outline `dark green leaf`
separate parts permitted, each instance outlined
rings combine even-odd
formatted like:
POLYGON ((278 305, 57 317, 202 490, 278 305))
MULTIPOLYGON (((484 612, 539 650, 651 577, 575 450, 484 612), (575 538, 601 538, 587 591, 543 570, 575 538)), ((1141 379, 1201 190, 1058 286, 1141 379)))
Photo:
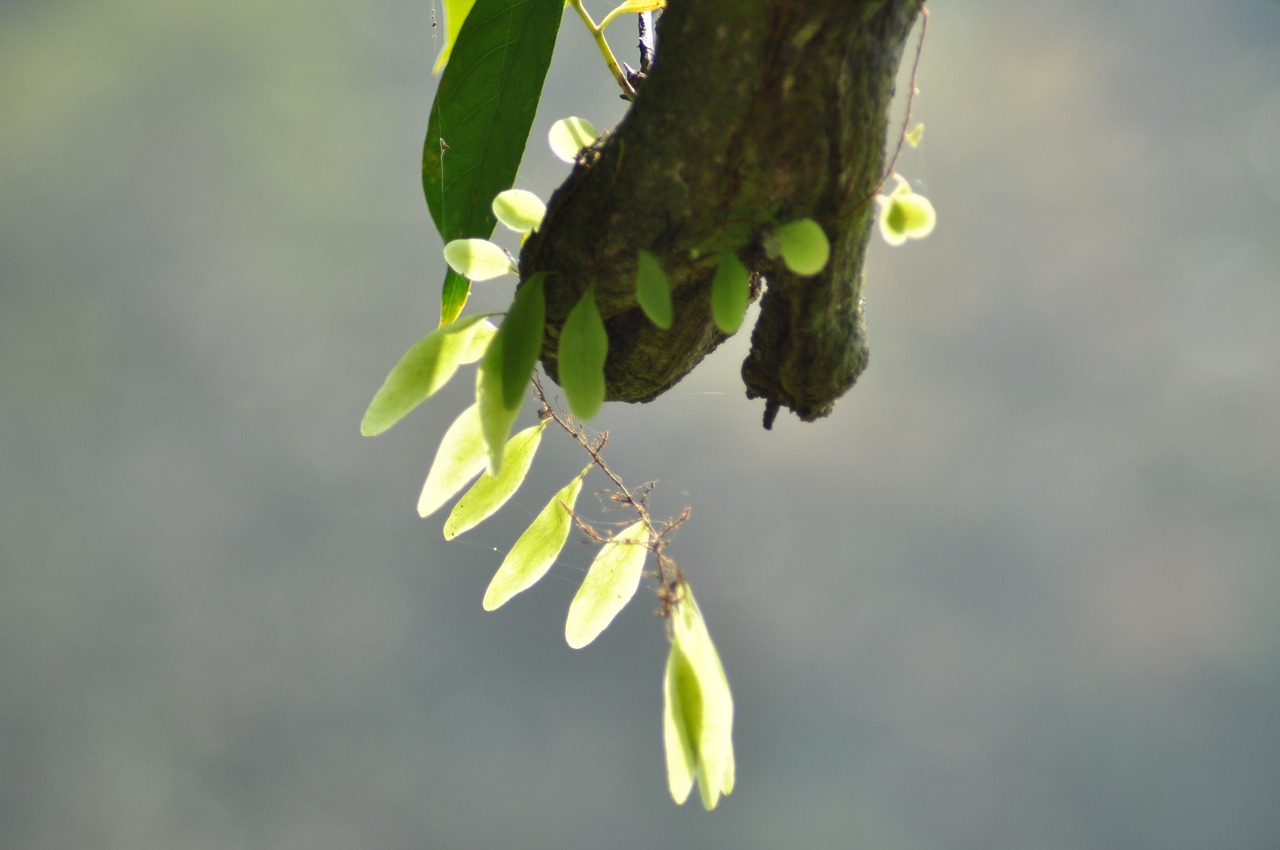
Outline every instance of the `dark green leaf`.
POLYGON ((742 324, 750 297, 750 288, 748 271, 732 252, 724 252, 712 283, 711 302, 713 317, 718 327, 727 334, 734 334, 742 324))
POLYGON ((525 397, 529 380, 541 348, 545 318, 543 276, 538 274, 533 276, 518 289, 511 307, 485 353, 477 379, 477 392, 480 418, 489 452, 489 471, 496 476, 501 469, 505 441, 525 397))
MULTIPOLYGON (((423 156, 423 183, 429 209, 444 242, 465 238, 488 238, 496 223, 491 207, 493 197, 513 184, 535 114, 563 12, 563 4, 554 0, 476 0, 461 28, 440 81, 430 115, 423 156)), ((462 276, 451 272, 446 278, 442 299, 442 322, 453 320, 465 304, 470 285, 462 276)))
POLYGON ((669 280, 657 259, 648 251, 641 249, 638 256, 636 291, 637 300, 645 314, 655 326, 661 329, 669 329, 673 322, 673 311, 669 280))
POLYGON ((581 419, 589 419, 596 414, 604 401, 605 391, 604 367, 608 349, 608 337, 595 300, 593 289, 589 287, 569 314, 562 327, 558 348, 558 372, 559 382, 564 390, 571 411, 581 419))

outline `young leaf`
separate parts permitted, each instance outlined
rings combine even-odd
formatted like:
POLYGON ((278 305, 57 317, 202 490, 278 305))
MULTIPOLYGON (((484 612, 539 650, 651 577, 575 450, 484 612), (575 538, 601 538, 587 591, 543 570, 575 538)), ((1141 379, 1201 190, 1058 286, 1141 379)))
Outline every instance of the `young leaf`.
POLYGON ((910 184, 899 175, 895 175, 897 186, 888 196, 882 195, 877 196, 880 211, 878 223, 881 234, 887 243, 895 246, 903 244, 907 239, 920 239, 929 235, 936 226, 936 212, 928 199, 911 191, 910 184))
POLYGON ((510 230, 521 233, 527 233, 537 228, 545 217, 546 207, 542 200, 535 194, 525 190, 511 189, 500 193, 495 197, 492 206, 493 211, 498 220, 510 230))
POLYGON ((489 450, 489 471, 496 476, 500 470, 507 436, 521 407, 529 379, 541 348, 545 319, 545 310, 542 274, 536 274, 528 279, 518 290, 507 314, 485 352, 477 377, 477 397, 484 438, 489 450))
POLYGON ((909 146, 913 148, 918 147, 921 141, 924 130, 924 123, 917 123, 911 130, 904 135, 904 139, 909 146))
POLYGON ((669 786, 676 803, 682 803, 689 792, 690 776, 697 778, 703 805, 708 810, 714 809, 720 796, 730 794, 736 781, 732 741, 733 701, 721 663, 688 585, 682 584, 680 598, 672 617, 672 648, 669 656, 664 693, 664 734, 669 786))
MULTIPOLYGON (((423 151, 422 175, 424 191, 433 220, 444 242, 465 238, 488 238, 496 222, 490 205, 495 195, 513 184, 538 104, 564 10, 563 4, 522 0, 476 0, 459 31, 432 105, 423 151)), ((468 298, 471 283, 451 269, 445 280, 441 298, 442 325, 458 317, 468 298)))
POLYGON ((453 270, 473 281, 484 281, 507 274, 518 274, 518 269, 502 248, 490 241, 483 239, 470 238, 451 241, 444 246, 444 256, 446 261, 453 270))
POLYGON ((669 281, 656 257, 648 251, 641 249, 638 253, 638 261, 636 291, 637 301, 646 315, 654 325, 663 330, 669 329, 673 322, 673 311, 669 281))
POLYGON ((816 221, 807 218, 795 221, 779 226, 774 233, 784 262, 790 270, 799 275, 808 276, 816 274, 824 268, 829 260, 830 248, 829 242, 825 233, 816 221))
POLYGON ((479 354, 473 355, 477 338, 486 346, 494 329, 484 315, 475 315, 455 321, 428 334, 409 349, 392 369, 371 402, 361 422, 361 433, 366 436, 374 436, 385 431, 447 383, 460 365, 478 359, 479 354))
POLYGON ((541 438, 546 422, 533 426, 518 433, 509 440, 504 449, 504 460, 501 473, 495 477, 486 471, 458 501, 444 525, 443 532, 446 540, 450 540, 481 523, 504 505, 516 491, 527 475, 541 438))
POLYGON ((418 502, 418 514, 426 518, 451 498, 484 469, 486 457, 485 442, 481 427, 478 405, 474 404, 463 411, 451 425, 441 441, 418 502))
POLYGON ((750 296, 750 288, 748 271, 732 252, 726 251, 722 256, 712 284, 711 303, 713 317, 718 327, 726 334, 734 334, 739 328, 744 318, 750 296))
POLYGON ((592 468, 589 464, 579 475, 556 494, 522 534, 505 558, 488 586, 482 603, 485 611, 493 611, 538 581, 549 570, 567 541, 572 525, 571 513, 587 473, 592 468))
POLYGON ((562 327, 558 347, 558 377, 572 412, 579 418, 585 420, 594 417, 604 401, 605 391, 604 367, 608 349, 608 337, 595 300, 593 288, 589 287, 569 314, 562 327))
POLYGON ((570 606, 566 622, 565 637, 570 647, 577 649, 590 644, 612 621, 631 599, 638 589, 647 552, 648 532, 643 522, 637 522, 615 535, 598 553, 570 606))
POLYGON ((591 122, 581 117, 569 117, 555 122, 550 129, 548 138, 553 154, 563 161, 571 164, 575 162, 580 150, 592 144, 599 137, 599 132, 591 122))

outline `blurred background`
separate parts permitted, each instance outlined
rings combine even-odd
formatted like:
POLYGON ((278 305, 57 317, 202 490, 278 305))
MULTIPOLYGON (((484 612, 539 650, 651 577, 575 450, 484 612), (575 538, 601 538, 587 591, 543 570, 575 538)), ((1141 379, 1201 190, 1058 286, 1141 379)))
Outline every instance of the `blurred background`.
MULTIPOLYGON (((480 610, 483 588, 528 520, 585 461, 565 439, 550 433, 528 483, 500 515, 453 544, 413 509, 438 439, 469 395, 464 378, 378 440, 358 436, 363 409, 396 358, 436 323, 443 264, 418 181, 439 34, 430 0, 371 3, 8 0, 0 8, 0 844, 6 848, 160 849, 701 847, 1016 848, 1275 848, 1280 842, 1280 16, 1274 1, 936 3, 918 82, 925 143, 898 164, 941 214, 933 237, 897 250, 875 245, 866 274, 872 365, 828 420, 805 426, 784 413, 769 434, 739 380, 745 332, 654 405, 605 407, 611 463, 633 484, 657 478, 656 513, 694 509, 671 549, 694 585, 737 696, 738 790, 712 815, 668 800, 659 738, 664 635, 647 592, 588 650, 563 644, 563 614, 593 551, 573 541, 547 580, 493 615, 480 610)), ((624 108, 584 28, 567 18, 519 184, 547 196, 568 171, 543 143, 551 121, 575 113, 607 127, 624 108)), ((512 283, 483 284, 474 305, 501 310, 512 283)), ((631 32, 617 24, 615 48, 633 60, 631 32)))

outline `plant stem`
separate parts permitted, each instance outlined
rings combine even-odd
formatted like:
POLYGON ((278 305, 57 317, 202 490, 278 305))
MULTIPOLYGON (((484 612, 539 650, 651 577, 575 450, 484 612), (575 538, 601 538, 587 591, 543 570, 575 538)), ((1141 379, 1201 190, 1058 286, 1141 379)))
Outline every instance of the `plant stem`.
POLYGON ((615 57, 604 35, 603 29, 597 25, 582 4, 582 0, 568 0, 583 21, 596 43, 609 69, 622 90, 624 98, 630 101, 634 99, 636 92, 615 57))

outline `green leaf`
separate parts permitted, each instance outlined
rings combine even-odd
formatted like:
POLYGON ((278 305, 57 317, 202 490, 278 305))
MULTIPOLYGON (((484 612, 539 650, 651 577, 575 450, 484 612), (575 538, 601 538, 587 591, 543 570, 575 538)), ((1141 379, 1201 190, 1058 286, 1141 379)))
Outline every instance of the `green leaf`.
POLYGON ((471 238, 467 239, 454 240, 445 245, 443 253, 446 261, 453 270, 473 281, 482 281, 491 279, 507 274, 518 274, 518 269, 502 248, 489 240, 471 238))
POLYGON ((532 275, 517 291, 514 300, 485 353, 477 376, 477 396, 484 437, 489 451, 489 471, 496 476, 501 469, 505 443, 525 396, 528 383, 541 348, 545 321, 543 274, 532 275))
POLYGON ((726 334, 734 334, 742 324, 750 298, 750 287, 748 271, 732 252, 724 252, 712 283, 711 304, 713 317, 718 327, 726 334))
POLYGON ((433 74, 439 74, 448 62, 462 25, 476 0, 443 0, 443 7, 445 22, 445 38, 433 69, 433 74))
MULTIPOLYGON (((440 81, 430 114, 423 155, 423 185, 432 218, 444 242, 465 238, 488 238, 496 221, 490 205, 495 195, 513 184, 538 104, 563 13, 563 4, 547 0, 476 0, 459 31, 440 81)), ((453 320, 461 312, 469 293, 469 281, 454 271, 446 276, 442 294, 442 324, 453 320)))
POLYGON ((443 532, 446 540, 450 540, 481 523, 504 505, 516 491, 527 476, 547 421, 519 432, 508 441, 504 449, 504 461, 500 475, 494 476, 485 472, 459 500, 444 525, 443 532))
POLYGON ((548 138, 553 154, 563 161, 573 165, 580 150, 594 143, 600 134, 594 125, 586 119, 578 117, 569 117, 555 122, 550 129, 548 138))
POLYGON ((924 123, 917 123, 911 130, 904 135, 904 139, 909 146, 913 148, 918 147, 921 141, 924 130, 924 123))
POLYGON ((667 759, 669 789, 677 803, 683 803, 691 786, 690 776, 696 778, 704 807, 709 811, 715 808, 720 797, 732 792, 735 782, 735 766, 732 741, 733 701, 722 665, 688 585, 681 584, 679 600, 672 615, 672 648, 669 656, 664 691, 664 747, 667 759))
POLYGON ((604 367, 608 350, 608 337, 595 300, 593 288, 589 287, 567 317, 562 327, 558 346, 557 365, 559 382, 565 392, 570 410, 580 419, 589 419, 596 415, 604 401, 605 393, 604 367))
POLYGON ((374 436, 385 431, 447 383, 460 365, 478 359, 479 355, 473 356, 477 336, 486 345, 494 329, 484 315, 474 315, 448 324, 428 334, 409 349, 392 369, 371 402, 361 422, 361 433, 365 436, 374 436))
POLYGON ((641 249, 638 254, 636 293, 637 301, 646 315, 654 325, 663 330, 669 329, 673 322, 673 310, 669 280, 656 257, 648 251, 641 249))
POLYGON ((825 233, 816 221, 807 218, 795 221, 779 226, 774 233, 784 262, 790 270, 799 275, 806 276, 817 274, 825 267, 829 259, 830 245, 825 233))
POLYGON ((647 552, 648 532, 643 522, 637 522, 621 531, 602 547, 589 569, 586 577, 571 603, 566 621, 565 636, 570 647, 577 649, 590 644, 612 621, 631 599, 638 589, 647 552))
POLYGON ((542 510, 516 542, 502 563, 487 589, 482 603, 485 610, 492 611, 504 604, 514 596, 535 584, 552 566, 566 542, 572 527, 572 511, 586 475, 591 468, 589 464, 577 477, 558 492, 542 510))
POLYGON ((493 200, 492 209, 498 220, 513 232, 526 233, 536 229, 541 223, 545 215, 546 207, 542 200, 532 192, 516 189, 510 189, 498 194, 493 200))
POLYGON ((936 212, 928 199, 911 191, 909 183, 896 174, 898 185, 888 196, 882 195, 876 196, 881 210, 878 219, 880 233, 887 243, 894 246, 903 244, 907 239, 920 239, 929 235, 936 226, 936 212))
POLYGON ((418 504, 418 514, 425 518, 434 512, 457 493, 485 468, 486 448, 481 426, 478 405, 473 404, 461 413, 446 432, 440 443, 420 496, 418 504))

